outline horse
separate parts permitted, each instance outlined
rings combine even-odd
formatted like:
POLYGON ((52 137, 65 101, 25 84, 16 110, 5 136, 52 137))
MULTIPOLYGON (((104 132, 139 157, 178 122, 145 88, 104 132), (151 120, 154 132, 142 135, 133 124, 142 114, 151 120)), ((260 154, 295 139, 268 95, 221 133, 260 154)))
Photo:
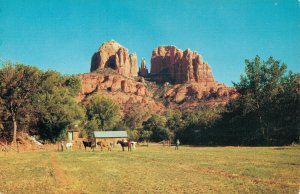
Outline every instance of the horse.
POLYGON ((82 141, 86 151, 86 147, 90 147, 94 152, 94 148, 96 147, 96 145, 95 141, 91 140, 84 140, 82 141))
POLYGON ((128 147, 128 151, 131 151, 132 143, 133 142, 128 141, 130 142, 126 142, 118 140, 117 143, 118 145, 119 143, 122 147, 123 152, 124 151, 124 147, 128 147))
POLYGON ((73 144, 70 142, 69 142, 65 144, 66 150, 70 151, 71 150, 72 151, 73 144))
POLYGON ((137 142, 133 141, 129 142, 131 143, 133 149, 136 150, 136 146, 137 142))
POLYGON ((113 142, 99 141, 98 140, 97 145, 101 147, 101 152, 103 149, 103 147, 107 147, 108 149, 108 151, 112 151, 113 143, 113 142))

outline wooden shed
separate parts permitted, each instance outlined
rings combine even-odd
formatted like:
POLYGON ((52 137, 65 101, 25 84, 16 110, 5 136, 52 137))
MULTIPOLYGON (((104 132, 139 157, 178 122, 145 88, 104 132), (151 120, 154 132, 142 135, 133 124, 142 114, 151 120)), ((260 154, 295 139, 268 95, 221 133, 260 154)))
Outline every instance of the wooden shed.
POLYGON ((115 146, 118 140, 122 140, 126 141, 128 140, 128 136, 126 131, 94 131, 94 137, 96 141, 96 143, 100 141, 113 142, 115 146))
POLYGON ((67 132, 67 141, 72 142, 77 142, 79 138, 79 134, 80 132, 78 128, 70 128, 72 129, 68 129, 67 132))

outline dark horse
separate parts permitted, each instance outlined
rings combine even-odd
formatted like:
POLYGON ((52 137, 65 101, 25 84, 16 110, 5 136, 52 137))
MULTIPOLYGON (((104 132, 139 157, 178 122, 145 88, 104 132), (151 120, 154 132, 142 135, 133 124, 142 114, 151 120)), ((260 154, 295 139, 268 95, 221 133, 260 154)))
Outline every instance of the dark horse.
POLYGON ((95 141, 91 140, 84 140, 82 141, 86 151, 86 147, 90 147, 94 152, 94 148, 96 147, 96 145, 95 141))
POLYGON ((128 151, 131 151, 132 144, 129 140, 129 142, 126 142, 118 140, 117 143, 118 145, 119 143, 122 147, 123 152, 124 151, 124 147, 128 147, 128 151))

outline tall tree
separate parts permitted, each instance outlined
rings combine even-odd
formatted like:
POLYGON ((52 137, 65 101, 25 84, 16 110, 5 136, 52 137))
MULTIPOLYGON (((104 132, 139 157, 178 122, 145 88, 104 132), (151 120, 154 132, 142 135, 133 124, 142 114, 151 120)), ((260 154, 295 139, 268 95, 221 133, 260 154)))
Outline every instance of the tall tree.
MULTIPOLYGON (((48 71, 44 72, 34 67, 26 65, 18 64, 14 65, 10 63, 6 63, 0 70, 0 102, 1 120, 5 122, 4 129, 12 128, 12 137, 14 144, 16 141, 17 131, 21 130, 20 126, 27 132, 39 135, 44 139, 49 139, 54 141, 62 132, 66 127, 71 126, 73 122, 80 120, 84 117, 84 111, 74 100, 73 96, 80 88, 76 87, 72 87, 67 82, 71 77, 65 77, 54 71, 48 71)), ((78 82, 77 77, 72 77, 73 82, 78 82)))
POLYGON ((170 131, 166 126, 166 118, 157 114, 152 114, 150 118, 146 121, 143 122, 143 128, 141 132, 141 136, 143 136, 147 137, 147 135, 150 135, 150 140, 155 141, 160 141, 168 139, 169 140, 173 135, 170 131))
MULTIPOLYGON (((244 134, 249 134, 249 132, 256 136, 252 139, 271 144, 274 140, 274 134, 278 132, 278 130, 287 130, 289 129, 280 127, 278 127, 284 123, 277 113, 282 112, 287 116, 296 120, 298 120, 286 110, 286 103, 281 103, 279 102, 288 100, 289 104, 293 107, 293 114, 299 112, 299 84, 297 84, 299 78, 299 74, 292 74, 286 75, 287 66, 284 64, 280 64, 280 61, 276 60, 271 57, 266 61, 262 61, 259 56, 256 56, 254 60, 245 60, 246 67, 245 70, 245 75, 242 75, 239 83, 234 83, 234 85, 240 94, 240 96, 235 102, 231 104, 229 109, 233 113, 237 113, 232 117, 236 122, 242 119, 252 121, 249 123, 243 122, 240 127, 247 133, 244 134), (277 122, 281 119, 281 124, 277 122)), ((297 129, 297 126, 293 127, 297 129)))
POLYGON ((85 115, 85 111, 83 107, 76 103, 73 97, 75 93, 79 91, 80 88, 75 89, 66 83, 70 77, 61 76, 57 71, 50 71, 43 73, 40 84, 40 92, 35 96, 33 105, 38 115, 36 116, 37 120, 38 132, 42 139, 54 141, 59 138, 65 134, 65 129, 73 125, 80 123, 80 121, 84 120, 85 115))
POLYGON ((195 144, 199 145, 200 144, 206 144, 213 140, 211 138, 212 133, 211 133, 213 125, 215 124, 215 122, 221 118, 221 114, 223 113, 224 109, 221 105, 220 107, 199 107, 195 109, 188 109, 183 111, 182 116, 182 127, 177 130, 176 133, 176 137, 180 139, 184 143, 195 144))
POLYGON ((113 126, 117 123, 120 118, 120 109, 119 107, 114 101, 107 97, 97 95, 90 98, 86 106, 88 120, 96 120, 98 124, 98 129, 101 130, 106 130, 113 126))
POLYGON ((0 70, 0 94, 2 109, 3 116, 5 120, 11 122, 12 126, 12 137, 13 143, 16 143, 16 140, 18 128, 18 123, 22 121, 31 110, 29 104, 32 100, 33 94, 37 93, 39 89, 39 83, 41 71, 34 67, 18 64, 14 65, 8 61, 0 70))
POLYGON ((142 128, 142 123, 148 119, 151 115, 150 112, 151 112, 149 108, 148 107, 144 107, 141 109, 140 105, 136 104, 132 106, 131 106, 126 114, 125 113, 124 120, 125 124, 133 130, 142 128))

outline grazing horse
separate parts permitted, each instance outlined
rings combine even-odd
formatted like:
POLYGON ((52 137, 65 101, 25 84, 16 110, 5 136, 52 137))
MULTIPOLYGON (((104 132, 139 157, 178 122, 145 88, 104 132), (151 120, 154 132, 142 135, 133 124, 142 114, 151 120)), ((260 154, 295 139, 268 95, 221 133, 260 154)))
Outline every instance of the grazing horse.
POLYGON ((129 142, 131 143, 133 150, 136 150, 136 146, 137 142, 133 141, 129 142))
POLYGON ((101 147, 101 152, 103 149, 103 147, 107 147, 108 149, 108 151, 112 151, 113 143, 113 142, 99 141, 98 140, 97 145, 101 147))
POLYGON ((94 152, 94 148, 96 147, 96 145, 95 141, 91 140, 84 140, 82 141, 86 151, 86 147, 90 147, 94 152))
POLYGON ((124 147, 128 147, 128 151, 131 151, 132 143, 131 141, 127 142, 122 141, 118 140, 117 143, 118 145, 119 143, 122 147, 123 152, 124 151, 124 147))
POLYGON ((72 151, 73 144, 70 142, 69 142, 65 144, 66 150, 70 151, 71 150, 72 151))

